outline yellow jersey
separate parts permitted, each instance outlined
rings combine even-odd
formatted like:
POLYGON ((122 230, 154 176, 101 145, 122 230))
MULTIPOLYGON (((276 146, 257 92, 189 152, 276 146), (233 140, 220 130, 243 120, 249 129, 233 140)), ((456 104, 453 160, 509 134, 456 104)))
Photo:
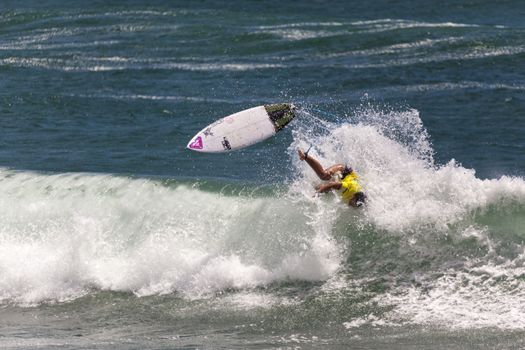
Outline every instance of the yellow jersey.
POLYGON ((358 181, 358 175, 353 171, 344 177, 341 181, 341 187, 340 192, 344 202, 349 203, 356 193, 362 192, 362 188, 358 181))

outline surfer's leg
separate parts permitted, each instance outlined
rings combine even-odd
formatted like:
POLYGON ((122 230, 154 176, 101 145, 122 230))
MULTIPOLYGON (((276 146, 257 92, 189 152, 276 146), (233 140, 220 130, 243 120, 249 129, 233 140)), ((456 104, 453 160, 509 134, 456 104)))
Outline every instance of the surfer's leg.
POLYGON ((333 174, 337 171, 341 171, 345 168, 343 164, 337 164, 329 168, 324 169, 318 160, 309 155, 305 155, 303 151, 299 149, 298 152, 300 160, 305 160, 309 165, 316 173, 320 179, 325 180, 330 180, 333 174))
POLYGON ((336 164, 326 169, 325 172, 326 172, 330 174, 330 178, 332 176, 337 172, 341 172, 341 174, 344 170, 345 166, 344 164, 336 164))

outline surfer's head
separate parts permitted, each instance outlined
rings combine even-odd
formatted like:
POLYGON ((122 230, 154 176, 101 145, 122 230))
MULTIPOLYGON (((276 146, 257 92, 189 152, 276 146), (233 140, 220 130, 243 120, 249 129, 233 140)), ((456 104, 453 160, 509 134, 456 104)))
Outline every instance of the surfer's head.
POLYGON ((341 173, 342 178, 343 178, 352 173, 353 171, 354 170, 350 167, 346 165, 345 164, 343 171, 341 173))
POLYGON ((360 207, 364 205, 366 200, 366 195, 362 192, 357 192, 352 198, 349 203, 352 206, 358 208, 356 207, 360 207))

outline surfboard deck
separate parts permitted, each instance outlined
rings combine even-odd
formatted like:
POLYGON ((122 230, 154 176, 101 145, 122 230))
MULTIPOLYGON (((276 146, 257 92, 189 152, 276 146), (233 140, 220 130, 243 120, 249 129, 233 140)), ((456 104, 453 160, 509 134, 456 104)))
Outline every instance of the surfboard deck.
POLYGON ((244 148, 264 140, 274 135, 288 124, 295 116, 295 107, 293 104, 283 103, 281 104, 275 104, 259 106, 244 110, 220 119, 204 128, 191 139, 187 146, 188 149, 200 152, 217 153, 233 151, 244 148))

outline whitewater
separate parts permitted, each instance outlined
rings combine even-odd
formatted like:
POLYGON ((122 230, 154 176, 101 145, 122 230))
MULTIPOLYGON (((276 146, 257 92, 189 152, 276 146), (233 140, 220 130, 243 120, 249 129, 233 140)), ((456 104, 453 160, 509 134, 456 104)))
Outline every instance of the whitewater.
POLYGON ((26 0, 0 3, 0 348, 9 350, 48 349, 349 349, 519 349, 525 347, 524 247, 525 207, 524 33, 522 1, 445 1, 416 6, 411 1, 259 2, 120 1, 100 2, 26 0), (278 135, 251 147, 221 155, 190 152, 184 149, 191 136, 217 119, 254 106, 287 102, 301 106, 301 114, 278 135), (308 149, 324 166, 345 162, 356 170, 369 199, 359 211, 345 206, 334 192, 316 196, 314 188, 320 181, 308 165, 298 159, 297 149, 308 149))
POLYGON ((282 295, 279 285, 297 281, 312 283, 337 299, 349 292, 364 293, 363 286, 380 281, 382 287, 372 293, 365 305, 375 305, 362 315, 342 323, 349 329, 368 324, 426 324, 456 328, 495 327, 505 329, 523 329, 525 308, 519 301, 524 296, 525 255, 523 239, 525 204, 525 182, 523 178, 506 176, 496 179, 478 179, 474 170, 465 168, 453 160, 441 165, 435 163, 430 139, 416 109, 385 110, 367 103, 334 121, 324 121, 316 109, 305 107, 292 128, 293 139, 287 150, 292 166, 284 183, 264 186, 220 180, 163 178, 87 173, 43 173, 3 168, 0 173, 0 299, 2 304, 29 307, 41 304, 70 302, 100 292, 130 292, 136 297, 175 295, 188 301, 211 300, 224 293, 249 308, 299 302, 282 295), (368 196, 367 204, 361 211, 347 208, 335 195, 315 196, 313 186, 319 182, 312 170, 296 156, 296 150, 314 145, 311 152, 325 165, 341 162, 351 164, 359 174, 368 196))

